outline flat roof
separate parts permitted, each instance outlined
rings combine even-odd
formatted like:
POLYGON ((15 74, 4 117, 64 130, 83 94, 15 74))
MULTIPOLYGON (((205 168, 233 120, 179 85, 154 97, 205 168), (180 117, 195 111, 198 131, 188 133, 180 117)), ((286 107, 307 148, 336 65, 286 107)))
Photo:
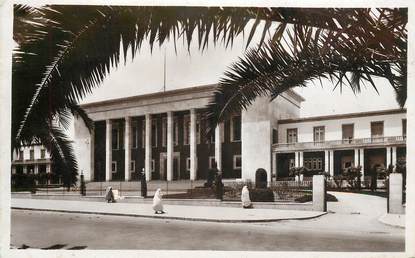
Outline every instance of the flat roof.
MULTIPOLYGON (((163 92, 158 92, 133 96, 129 97, 120 98, 101 101, 86 103, 81 105, 82 108, 88 108, 116 104, 120 102, 136 102, 142 100, 152 99, 170 96, 184 95, 199 92, 210 92, 208 91, 214 92, 218 86, 218 84, 206 84, 208 85, 203 85, 192 87, 170 90, 163 92)), ((286 93, 290 96, 300 102, 305 101, 303 97, 294 91, 292 90, 287 90, 286 93)))
POLYGON ((343 119, 347 118, 364 117, 368 116, 385 115, 401 113, 406 113, 406 108, 400 108, 398 109, 393 109, 374 111, 362 112, 348 113, 331 115, 317 116, 300 118, 292 119, 283 119, 278 121, 279 124, 287 124, 291 123, 308 122, 317 121, 328 120, 343 119))

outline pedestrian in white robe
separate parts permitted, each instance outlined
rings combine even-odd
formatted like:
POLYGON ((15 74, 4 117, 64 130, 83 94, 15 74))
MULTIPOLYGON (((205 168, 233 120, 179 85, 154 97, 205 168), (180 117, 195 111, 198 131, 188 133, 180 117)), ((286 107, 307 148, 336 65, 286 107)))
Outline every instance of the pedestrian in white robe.
POLYGON ((245 208, 251 208, 253 207, 251 202, 249 194, 249 191, 247 187, 248 186, 244 186, 242 190, 241 197, 242 207, 245 208))
POLYGON ((155 214, 159 214, 166 213, 163 210, 162 197, 161 190, 159 187, 154 195, 153 200, 153 205, 152 207, 155 212, 155 214))

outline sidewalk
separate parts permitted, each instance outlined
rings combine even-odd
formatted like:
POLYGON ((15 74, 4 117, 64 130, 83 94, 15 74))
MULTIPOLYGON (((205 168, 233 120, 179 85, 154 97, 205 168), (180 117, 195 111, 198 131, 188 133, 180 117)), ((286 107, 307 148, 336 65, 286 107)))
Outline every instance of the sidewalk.
POLYGON ((401 228, 405 228, 405 214, 391 214, 387 213, 385 214, 379 218, 379 221, 384 224, 401 228))
POLYGON ((326 212, 291 210, 263 209, 246 209, 230 207, 217 207, 174 205, 164 205, 165 214, 154 214, 151 204, 139 203, 113 203, 85 201, 49 200, 12 198, 11 203, 12 209, 17 209, 76 213, 123 216, 165 219, 219 222, 267 222, 285 220, 299 220, 315 218, 326 214, 326 212))

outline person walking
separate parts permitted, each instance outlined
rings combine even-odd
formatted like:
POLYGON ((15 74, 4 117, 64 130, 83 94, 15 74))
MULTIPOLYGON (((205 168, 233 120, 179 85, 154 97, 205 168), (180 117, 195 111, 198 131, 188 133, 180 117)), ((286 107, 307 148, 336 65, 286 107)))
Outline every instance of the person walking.
POLYGON ((108 203, 113 202, 113 203, 115 202, 114 195, 112 189, 112 188, 113 187, 109 186, 106 188, 105 199, 108 203))
POLYGON ((147 196, 147 184, 146 180, 145 171, 143 167, 141 174, 140 180, 141 184, 141 196, 144 198, 148 197, 147 196))
POLYGON ((215 190, 216 198, 220 200, 223 200, 223 191, 224 186, 222 182, 222 175, 220 171, 218 171, 215 176, 215 190))
POLYGON ((249 191, 246 185, 242 187, 241 197, 242 207, 245 208, 253 208, 252 202, 251 202, 250 198, 249 191))
POLYGON ((159 187, 154 195, 153 200, 153 205, 152 207, 155 212, 155 214, 161 214, 165 213, 163 209, 162 198, 161 190, 159 187))

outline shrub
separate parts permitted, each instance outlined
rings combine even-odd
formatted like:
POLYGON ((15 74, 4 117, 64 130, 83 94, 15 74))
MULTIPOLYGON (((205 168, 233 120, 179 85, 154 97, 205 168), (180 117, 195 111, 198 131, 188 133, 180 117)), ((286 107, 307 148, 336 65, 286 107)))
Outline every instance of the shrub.
POLYGON ((16 189, 26 189, 30 190, 35 189, 35 182, 36 176, 33 174, 21 174, 17 173, 19 174, 13 174, 11 178, 12 182, 12 187, 16 189))
POLYGON ((256 202, 273 202, 274 200, 274 195, 272 190, 270 189, 259 189, 255 188, 257 189, 251 189, 250 192, 250 197, 251 201, 256 202))
MULTIPOLYGON (((295 202, 303 203, 307 202, 311 202, 312 200, 312 196, 313 195, 309 194, 307 195, 306 195, 299 197, 295 199, 295 202)), ((326 193, 326 201, 329 202, 337 202, 338 200, 335 196, 330 194, 326 193)))

